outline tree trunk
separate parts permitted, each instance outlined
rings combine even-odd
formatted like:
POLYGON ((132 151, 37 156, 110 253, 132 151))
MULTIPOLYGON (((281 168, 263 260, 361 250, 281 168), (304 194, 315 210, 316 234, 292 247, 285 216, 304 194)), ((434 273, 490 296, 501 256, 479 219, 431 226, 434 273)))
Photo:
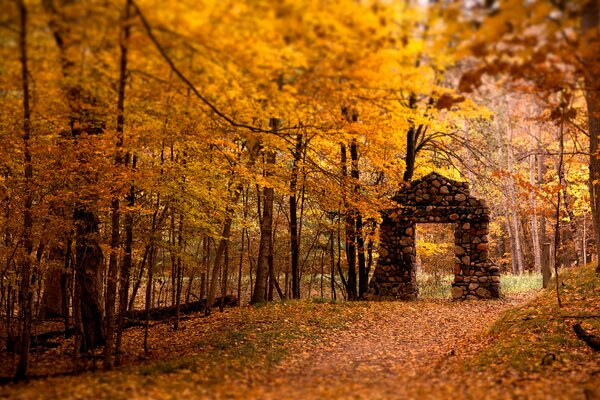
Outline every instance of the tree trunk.
POLYGON ((296 144, 293 156, 294 156, 294 160, 292 168, 290 183, 290 196, 289 200, 290 212, 290 234, 291 256, 292 293, 292 298, 296 299, 300 298, 299 265, 299 252, 300 240, 298 236, 297 207, 297 198, 296 198, 299 163, 301 159, 303 135, 299 133, 296 138, 296 144))
POLYGON ((30 119, 31 115, 30 106, 28 58, 27 51, 27 9, 23 0, 17 0, 20 20, 19 41, 23 98, 22 104, 23 108, 23 144, 25 191, 23 219, 23 260, 21 266, 21 286, 19 294, 20 326, 20 354, 15 378, 19 380, 26 379, 28 375, 32 317, 32 306, 33 296, 31 285, 35 279, 32 273, 32 266, 31 255, 33 248, 32 230, 33 226, 33 188, 31 183, 33 176, 32 157, 30 148, 31 130, 30 119))
MULTIPOLYGON (((266 301, 267 280, 268 274, 268 258, 271 253, 272 237, 273 211, 274 191, 273 187, 265 187, 263 190, 263 212, 261 226, 261 231, 255 285, 251 303, 256 304, 266 301)), ((275 159, 276 155, 274 150, 269 150, 266 154, 267 169, 265 175, 267 178, 273 175, 271 169, 275 166, 275 159)), ((270 123, 271 128, 275 131, 281 126, 281 119, 271 118, 270 123)))
MULTIPOLYGON (((118 323, 116 337, 115 352, 116 350, 115 365, 121 365, 121 350, 122 334, 124 329, 125 319, 125 314, 128 308, 128 298, 130 283, 130 277, 132 266, 133 223, 134 223, 132 211, 128 211, 124 218, 125 230, 124 255, 120 271, 119 280, 119 300, 118 323)), ((128 208, 134 207, 135 201, 135 190, 132 183, 127 200, 127 204, 128 208)), ((135 169, 135 160, 133 167, 135 169)))
POLYGON ((95 213, 80 205, 75 210, 76 229, 75 274, 75 284, 80 287, 80 294, 81 320, 83 328, 81 347, 81 351, 90 351, 96 347, 103 345, 105 341, 104 333, 102 324, 103 316, 101 301, 102 285, 102 271, 103 257, 99 242, 99 222, 95 213))
MULTIPOLYGON (((534 260, 534 270, 539 273, 541 270, 541 254, 539 233, 538 222, 537 207, 533 190, 529 195, 531 209, 532 209, 530 218, 531 222, 531 232, 532 244, 534 260)), ((530 157, 530 183, 532 186, 536 186, 535 177, 534 170, 535 172, 535 158, 532 154, 530 157)))
MULTIPOLYGON (((411 125, 407 131, 406 146, 406 164, 403 179, 406 184, 409 184, 413 177, 415 166, 416 161, 417 145, 417 131, 415 126, 411 121, 411 125)), ((409 109, 415 109, 417 102, 416 97, 414 93, 411 93, 409 97, 409 109)))
MULTIPOLYGON (((233 218, 232 215, 233 209, 228 206, 227 215, 225 219, 222 233, 216 253, 212 270, 207 298, 207 304, 212 304, 216 296, 220 273, 226 247, 230 237, 233 218)), ((237 204, 242 189, 241 185, 236 188, 231 203, 232 205, 237 204)), ((206 315, 210 314, 210 307, 207 307, 206 311, 206 315)))
MULTIPOLYGON (((97 211, 97 198, 93 195, 83 195, 77 201, 74 209, 75 237, 75 285, 79 286, 80 296, 79 305, 82 325, 81 350, 87 351, 104 344, 103 313, 101 301, 103 256, 100 244, 97 211)), ((70 124, 71 136, 75 139, 83 134, 92 135, 103 134, 105 127, 104 111, 100 106, 91 89, 81 86, 83 72, 77 60, 73 59, 82 43, 71 30, 72 22, 70 14, 63 13, 63 6, 67 6, 62 0, 60 9, 56 7, 53 0, 44 0, 43 5, 50 15, 49 27, 53 34, 59 53, 66 98, 70 111, 70 124)), ((85 171, 89 162, 80 156, 77 171, 85 171)), ((89 182, 93 177, 81 176, 84 181, 89 182)))
MULTIPOLYGON (((363 222, 360 210, 355 210, 356 220, 356 229, 355 236, 357 245, 358 257, 358 289, 359 287, 358 297, 360 298, 368 292, 368 273, 366 265, 365 251, 363 231, 363 222)), ((353 139, 350 146, 351 160, 351 175, 355 183, 354 189, 357 196, 360 192, 358 146, 355 138, 353 139)))
MULTIPOLYGON (((345 215, 345 245, 348 268, 347 289, 348 300, 357 300, 358 296, 357 289, 356 260, 355 233, 355 224, 356 224, 352 209, 348 207, 346 198, 344 201, 345 215)), ((341 143, 341 147, 342 179, 343 177, 344 186, 346 186, 346 180, 348 175, 347 170, 347 161, 346 146, 341 143)))
MULTIPOLYGON (((104 365, 105 369, 110 369, 113 365, 113 352, 114 324, 115 320, 114 315, 117 290, 118 268, 118 250, 120 246, 120 198, 114 197, 111 204, 112 210, 111 252, 109 260, 108 276, 105 303, 105 321, 106 343, 104 350, 104 365)), ((125 5, 122 20, 122 29, 120 33, 120 44, 119 80, 117 106, 117 123, 116 127, 117 135, 117 148, 115 160, 116 167, 120 167, 123 161, 121 150, 124 140, 124 124, 125 120, 124 111, 125 94, 127 75, 127 44, 130 34, 130 19, 131 0, 125 0, 125 5)), ((127 284, 125 295, 128 290, 128 279, 129 271, 124 275, 122 272, 120 279, 121 285, 127 284)), ((120 316, 118 330, 122 327, 122 319, 120 316)), ((120 332, 118 332, 118 347, 120 349, 120 332)), ((120 307, 119 313, 124 312, 123 307, 120 307)), ((123 290, 121 290, 120 297, 123 297, 123 290)))
POLYGON ((517 206, 515 200, 516 193, 513 175, 513 135, 512 128, 509 124, 507 131, 508 136, 507 151, 507 163, 509 175, 508 180, 508 202, 510 209, 510 219, 512 235, 513 236, 516 266, 516 271, 519 275, 524 273, 524 263, 519 221, 517 206))
MULTIPOLYGON (((588 125, 590 141, 589 180, 590 203, 592 211, 594 234, 597 255, 600 247, 600 160, 598 156, 600 128, 600 82, 598 78, 597 69, 600 64, 600 53, 598 49, 600 21, 600 8, 598 0, 589 0, 584 7, 581 20, 581 31, 587 38, 586 53, 583 58, 585 64, 584 73, 585 93, 588 115, 588 125)), ((600 274, 600 257, 597 257, 597 263, 596 271, 600 274)))

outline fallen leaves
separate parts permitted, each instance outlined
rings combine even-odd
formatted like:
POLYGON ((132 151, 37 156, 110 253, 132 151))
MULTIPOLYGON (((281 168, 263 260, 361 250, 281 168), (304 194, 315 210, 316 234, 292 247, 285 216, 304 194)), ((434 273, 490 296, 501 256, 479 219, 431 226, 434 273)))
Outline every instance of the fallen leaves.
MULTIPOLYGON (((446 300, 426 300, 409 303, 400 302, 319 304, 302 301, 234 309, 205 318, 193 318, 185 321, 183 330, 173 331, 166 323, 152 326, 151 359, 142 362, 138 359, 142 329, 128 331, 124 342, 126 367, 110 372, 98 372, 34 381, 28 384, 6 386, 0 390, 0 396, 12 398, 150 398, 154 399, 189 398, 269 399, 354 398, 563 398, 593 398, 599 386, 594 371, 600 371, 600 365, 585 345, 576 338, 570 329, 572 315, 592 315, 599 307, 598 279, 590 270, 577 270, 565 278, 571 290, 564 295, 565 307, 558 310, 551 292, 544 292, 534 299, 521 295, 498 301, 451 302, 446 300)), ((583 323, 588 332, 598 333, 597 319, 590 318, 583 323)))

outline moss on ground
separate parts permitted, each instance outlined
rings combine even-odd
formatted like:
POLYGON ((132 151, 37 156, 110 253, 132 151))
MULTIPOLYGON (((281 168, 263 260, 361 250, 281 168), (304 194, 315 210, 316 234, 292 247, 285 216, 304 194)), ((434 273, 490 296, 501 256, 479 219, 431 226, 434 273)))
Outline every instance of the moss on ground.
POLYGON ((481 370, 497 369, 509 367, 518 372, 524 373, 541 372, 545 370, 564 367, 568 364, 580 362, 589 358, 589 350, 584 343, 575 336, 572 326, 576 323, 581 323, 589 332, 600 334, 600 276, 594 272, 594 266, 589 265, 561 271, 559 275, 559 292, 562 302, 562 307, 558 306, 555 283, 550 287, 542 291, 533 299, 523 306, 505 311, 501 316, 488 330, 487 339, 490 343, 478 356, 468 362, 469 366, 481 370))

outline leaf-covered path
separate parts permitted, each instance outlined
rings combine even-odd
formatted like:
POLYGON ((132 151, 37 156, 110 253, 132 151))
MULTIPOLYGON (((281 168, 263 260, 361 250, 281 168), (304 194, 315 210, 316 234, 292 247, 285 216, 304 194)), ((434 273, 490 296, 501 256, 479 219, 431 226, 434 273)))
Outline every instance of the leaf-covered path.
MULTIPOLYGON (((340 399, 600 399, 600 358, 572 334, 570 315, 588 315, 598 308, 597 278, 589 270, 576 282, 567 281, 565 288, 581 287, 578 291, 565 291, 563 308, 557 310, 552 291, 515 295, 496 301, 454 302, 446 300, 422 300, 410 303, 402 302, 313 303, 305 300, 230 309, 206 318, 198 317, 187 319, 182 329, 174 331, 166 324, 153 325, 153 337, 162 338, 149 344, 152 350, 147 359, 136 357, 140 350, 142 328, 128 331, 124 347, 127 351, 124 366, 112 371, 91 371, 78 375, 60 376, 0 387, 0 398, 19 399, 340 399), (556 355, 551 364, 540 363, 549 353, 556 355)), ((596 319, 585 325, 594 332, 596 319)))
MULTIPOLYGON (((393 302, 376 304, 350 329, 327 336, 314 347, 290 358, 281 364, 268 380, 256 385, 259 391, 266 390, 266 395, 271 398, 329 398, 333 397, 350 398, 401 398, 430 394, 436 380, 445 381, 441 378, 449 364, 475 353, 482 345, 482 334, 498 317, 502 311, 522 301, 513 297, 510 301, 474 302, 455 303, 447 301, 422 301, 415 303, 403 303, 393 302)), ((439 397, 445 397, 442 393, 438 392, 439 397)))

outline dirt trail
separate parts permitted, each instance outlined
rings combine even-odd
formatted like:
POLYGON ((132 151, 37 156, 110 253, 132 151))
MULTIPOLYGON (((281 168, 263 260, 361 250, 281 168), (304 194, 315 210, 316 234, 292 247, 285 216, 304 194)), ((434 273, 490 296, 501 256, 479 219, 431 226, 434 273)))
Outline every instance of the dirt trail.
MULTIPOLYGON (((456 361, 476 353, 481 347, 482 334, 498 317, 502 311, 526 300, 522 298, 514 298, 509 300, 485 302, 481 301, 460 303, 428 300, 411 303, 392 302, 386 303, 374 303, 364 317, 349 329, 321 340, 314 351, 307 351, 292 357, 279 366, 268 381, 259 383, 256 389, 263 393, 259 397, 276 399, 343 398, 419 398, 430 393, 436 385, 437 397, 445 397, 443 390, 456 390, 446 385, 448 376, 442 377, 456 361)), ((464 398, 469 396, 459 393, 446 393, 464 398)))

